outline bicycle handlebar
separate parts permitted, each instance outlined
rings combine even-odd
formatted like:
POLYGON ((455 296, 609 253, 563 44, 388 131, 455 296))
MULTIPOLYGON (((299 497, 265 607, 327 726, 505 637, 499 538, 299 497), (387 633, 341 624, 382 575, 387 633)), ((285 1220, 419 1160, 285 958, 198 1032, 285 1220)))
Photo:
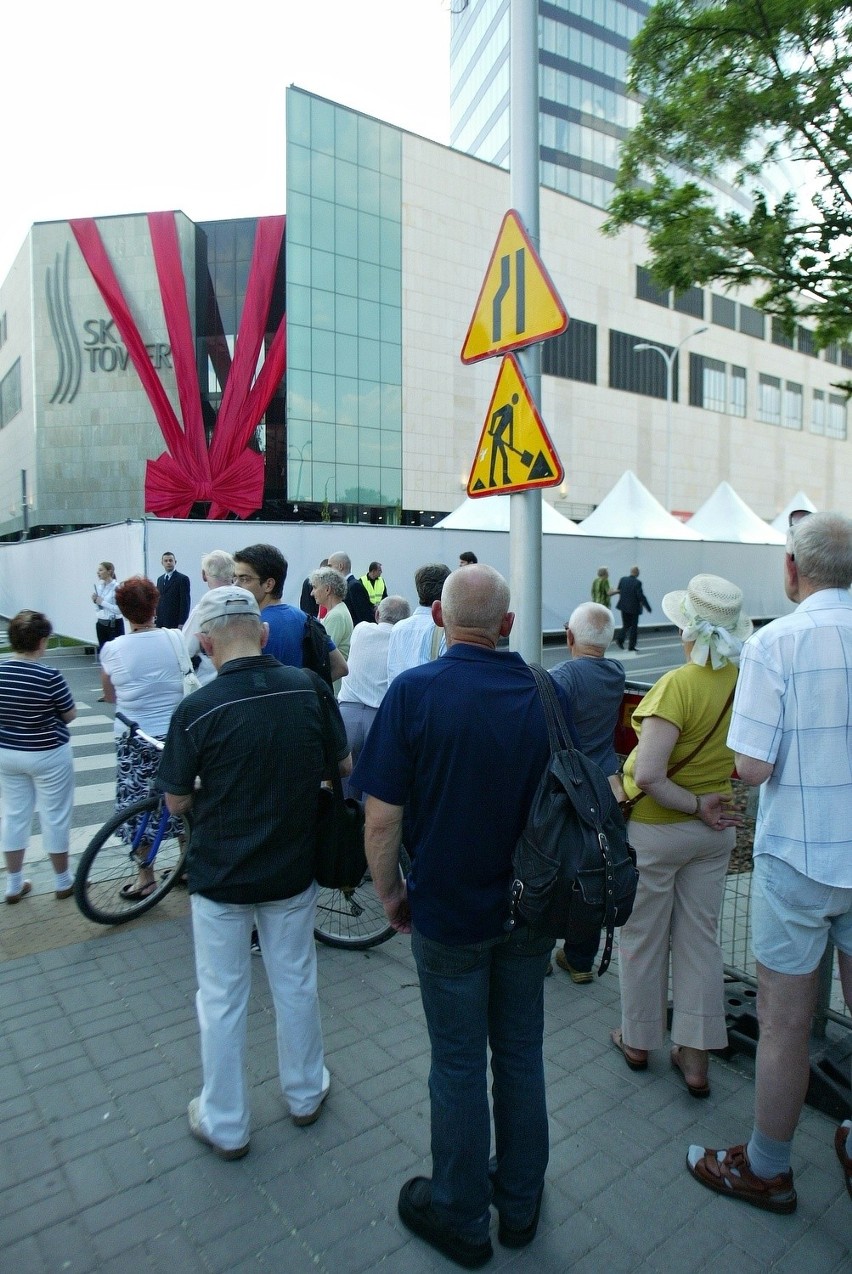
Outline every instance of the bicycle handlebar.
POLYGON ((164 750, 164 742, 148 734, 139 727, 138 723, 130 719, 122 713, 117 711, 114 717, 128 727, 130 741, 138 740, 152 747, 158 751, 164 750))

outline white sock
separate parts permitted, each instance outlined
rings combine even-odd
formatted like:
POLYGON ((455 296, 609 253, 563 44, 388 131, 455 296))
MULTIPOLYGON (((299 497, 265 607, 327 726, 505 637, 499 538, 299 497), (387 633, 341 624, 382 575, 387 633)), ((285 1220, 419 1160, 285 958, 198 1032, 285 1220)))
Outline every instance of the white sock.
POLYGON ((23 887, 24 875, 22 870, 18 872, 7 872, 6 897, 20 893, 23 887))
POLYGON ((59 873, 55 873, 55 889, 58 891, 70 888, 73 883, 73 876, 67 868, 64 872, 59 873))

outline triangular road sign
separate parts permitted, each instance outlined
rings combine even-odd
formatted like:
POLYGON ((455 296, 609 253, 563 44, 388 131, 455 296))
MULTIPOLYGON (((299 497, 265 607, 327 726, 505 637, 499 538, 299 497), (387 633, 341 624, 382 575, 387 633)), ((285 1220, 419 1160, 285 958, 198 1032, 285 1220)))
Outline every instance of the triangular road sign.
POLYGON ((564 331, 568 324, 568 317, 560 298, 516 211, 510 209, 504 217, 461 353, 461 361, 467 364, 541 341, 564 331))
POLYGON ((503 361, 482 431, 467 486, 467 494, 473 498, 560 484, 564 478, 564 471, 515 357, 509 354, 503 361))

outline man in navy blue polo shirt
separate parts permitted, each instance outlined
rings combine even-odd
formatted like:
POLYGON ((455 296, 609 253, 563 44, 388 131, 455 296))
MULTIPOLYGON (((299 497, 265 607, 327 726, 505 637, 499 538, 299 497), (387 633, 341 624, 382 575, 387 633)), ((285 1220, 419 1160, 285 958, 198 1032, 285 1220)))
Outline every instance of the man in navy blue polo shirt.
POLYGON ((508 1247, 522 1247, 535 1236, 548 1157, 548 1132, 543 1069, 543 986, 553 939, 525 928, 506 933, 512 849, 522 830, 550 751, 544 714, 532 674, 519 654, 496 650, 513 625, 507 582, 492 568, 477 563, 450 574, 432 611, 435 621, 446 629, 447 655, 401 673, 391 682, 353 774, 353 783, 367 794, 367 851, 374 883, 390 920, 401 933, 410 931, 432 1050, 430 1081, 433 1176, 413 1178, 402 1187, 398 1207, 403 1224, 450 1258, 471 1269, 483 1264, 493 1255, 488 1228, 492 1200, 499 1212, 499 1240, 508 1247), (496 1156, 489 1168, 490 1120, 487 1090, 487 1045, 491 1045, 496 1156), (412 868, 405 882, 396 862, 404 812, 412 868))

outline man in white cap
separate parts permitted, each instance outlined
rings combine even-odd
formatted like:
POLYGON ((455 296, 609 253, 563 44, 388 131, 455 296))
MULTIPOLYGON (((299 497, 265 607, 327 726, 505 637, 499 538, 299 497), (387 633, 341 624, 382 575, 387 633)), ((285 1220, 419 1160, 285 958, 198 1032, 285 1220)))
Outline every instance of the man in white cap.
POLYGON ((245 1071, 245 1028, 251 980, 249 936, 256 922, 276 1011, 280 1083, 294 1123, 303 1127, 317 1120, 330 1086, 324 1059, 313 934, 317 892, 314 876, 316 795, 327 770, 325 756, 336 758, 341 775, 352 769, 345 733, 331 690, 315 673, 282 665, 261 651, 267 634, 256 599, 247 590, 231 586, 208 591, 197 609, 199 643, 219 672, 215 679, 181 701, 172 718, 157 780, 171 812, 191 813, 187 865, 195 948, 203 1077, 202 1094, 189 1103, 189 1131, 225 1159, 239 1159, 249 1151, 249 1110, 245 1071))
MULTIPOLYGON (((852 670, 852 520, 837 513, 817 513, 798 520, 789 532, 784 565, 785 592, 798 608, 762 628, 744 645, 728 743, 735 752, 737 775, 747 784, 762 785, 755 837, 751 913, 753 950, 756 958, 760 1034, 756 1058, 754 1125, 748 1142, 723 1149, 689 1146, 688 1171, 705 1187, 772 1212, 792 1213, 798 1204, 790 1165, 792 1142, 809 1083, 809 1032, 817 1000, 819 969, 829 936, 836 946, 845 1003, 852 1007, 852 720, 850 705, 852 670)), ((847 1190, 852 1197, 852 1121, 845 1119, 835 1130, 834 1146, 847 1190)))

